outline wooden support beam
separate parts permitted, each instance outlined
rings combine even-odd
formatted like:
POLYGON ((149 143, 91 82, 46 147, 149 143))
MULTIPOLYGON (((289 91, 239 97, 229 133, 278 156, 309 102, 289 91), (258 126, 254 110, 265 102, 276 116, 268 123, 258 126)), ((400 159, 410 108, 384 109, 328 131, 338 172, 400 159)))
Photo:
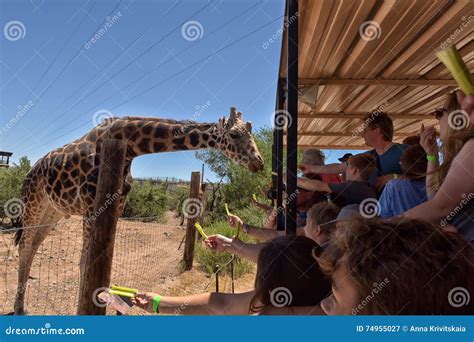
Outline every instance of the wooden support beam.
POLYGON ((200 180, 201 182, 200 172, 192 172, 191 177, 190 192, 190 196, 187 203, 183 207, 184 214, 187 216, 187 223, 185 239, 185 245, 183 259, 185 266, 184 270, 191 270, 193 265, 194 253, 195 246, 196 240, 196 229, 194 225, 201 213, 203 209, 203 205, 199 197, 200 193, 200 180))
POLYGON ((126 144, 123 140, 107 139, 102 142, 100 161, 100 167, 94 207, 94 216, 85 219, 92 220, 91 227, 91 235, 88 241, 88 245, 82 248, 86 248, 84 274, 82 274, 77 315, 105 315, 106 307, 95 305, 100 302, 93 296, 98 296, 99 289, 110 287, 110 282, 116 229, 119 213, 119 206, 122 195, 123 177, 125 162, 126 144))
MULTIPOLYGON (((361 133, 355 132, 304 132, 298 132, 298 136, 323 137, 359 137, 361 133)), ((419 133, 394 133, 394 137, 406 137, 418 134, 419 133)), ((286 135, 286 131, 285 130, 284 135, 286 135)))
MULTIPOLYGON (((348 114, 344 113, 330 112, 326 113, 322 112, 315 113, 299 113, 298 116, 299 119, 321 119, 319 118, 328 119, 344 119, 357 120, 362 119, 366 117, 367 113, 354 113, 348 114)), ((430 114, 417 114, 395 113, 389 113, 389 117, 395 120, 399 119, 400 120, 435 120, 434 116, 430 114)))
POLYGON ((364 85, 369 86, 373 85, 380 86, 457 86, 455 80, 451 79, 337 79, 333 78, 327 79, 299 78, 299 86, 318 85, 330 85, 353 86, 364 85))
POLYGON ((298 149, 305 148, 324 149, 345 150, 367 150, 371 149, 370 147, 362 145, 358 145, 354 146, 350 145, 331 145, 317 144, 313 145, 309 144, 298 144, 298 149))

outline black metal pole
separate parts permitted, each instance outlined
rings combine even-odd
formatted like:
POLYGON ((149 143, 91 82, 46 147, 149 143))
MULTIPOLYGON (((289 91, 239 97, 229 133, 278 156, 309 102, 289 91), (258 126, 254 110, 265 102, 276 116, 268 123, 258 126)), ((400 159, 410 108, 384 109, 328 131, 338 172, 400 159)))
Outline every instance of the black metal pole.
MULTIPOLYGON (((276 219, 277 225, 277 230, 281 231, 285 230, 285 226, 283 220, 284 213, 282 205, 283 201, 283 130, 278 128, 277 122, 275 122, 275 135, 274 142, 276 146, 275 160, 276 164, 276 185, 277 215, 276 219)), ((278 79, 277 104, 277 111, 281 111, 284 110, 285 96, 284 79, 278 79)))
POLYGON ((298 14, 298 0, 287 0, 287 84, 287 94, 286 105, 288 114, 287 123, 287 153, 286 157, 287 165, 287 170, 286 174, 287 180, 286 193, 287 193, 286 216, 286 234, 295 234, 297 226, 296 217, 297 219, 297 203, 296 199, 297 181, 297 133, 298 122, 297 118, 298 104, 298 14))

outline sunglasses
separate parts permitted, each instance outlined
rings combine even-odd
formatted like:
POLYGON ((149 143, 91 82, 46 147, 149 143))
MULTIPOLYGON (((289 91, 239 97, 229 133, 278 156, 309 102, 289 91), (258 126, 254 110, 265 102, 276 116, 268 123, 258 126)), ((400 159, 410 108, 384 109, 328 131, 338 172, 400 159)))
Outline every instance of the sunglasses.
POLYGON ((444 114, 448 112, 448 109, 443 107, 435 109, 434 113, 433 113, 436 119, 440 120, 443 116, 444 114))

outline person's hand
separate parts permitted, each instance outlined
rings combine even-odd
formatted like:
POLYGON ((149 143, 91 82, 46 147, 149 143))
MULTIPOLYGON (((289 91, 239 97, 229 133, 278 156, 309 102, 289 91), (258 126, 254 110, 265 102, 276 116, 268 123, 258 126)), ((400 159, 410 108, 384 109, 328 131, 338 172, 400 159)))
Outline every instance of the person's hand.
POLYGON ((230 215, 229 217, 228 215, 228 221, 230 226, 235 229, 236 228, 238 227, 238 224, 242 225, 243 223, 243 222, 238 216, 234 215, 230 215))
POLYGON ((253 198, 253 195, 252 197, 252 201, 251 199, 252 203, 253 206, 258 208, 259 206, 259 202, 253 198))
POLYGON ((429 126, 425 128, 423 124, 422 124, 420 132, 420 144, 427 154, 436 155, 438 154, 438 146, 436 140, 436 132, 434 126, 429 126))
POLYGON ((203 242, 207 247, 215 251, 225 252, 231 245, 232 243, 232 239, 218 234, 216 235, 212 235, 207 238, 203 242))
POLYGON ((153 300, 158 294, 150 292, 145 292, 147 293, 137 293, 134 298, 131 299, 132 303, 136 306, 148 312, 153 313, 153 300))
POLYGON ((456 94, 458 102, 460 103, 461 107, 461 109, 465 111, 469 116, 472 124, 474 124, 474 95, 465 95, 462 91, 458 91, 456 94))

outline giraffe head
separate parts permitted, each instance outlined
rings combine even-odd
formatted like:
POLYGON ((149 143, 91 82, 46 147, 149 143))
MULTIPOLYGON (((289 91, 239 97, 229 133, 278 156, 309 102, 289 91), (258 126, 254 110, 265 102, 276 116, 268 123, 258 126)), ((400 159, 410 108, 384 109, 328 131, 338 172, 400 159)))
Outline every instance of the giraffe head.
POLYGON ((220 150, 229 158, 237 163, 247 167, 250 171, 255 172, 263 170, 264 162, 259 152, 252 135, 252 126, 250 121, 244 122, 242 118, 242 113, 237 111, 235 107, 231 107, 230 114, 228 121, 225 117, 220 118, 217 127, 219 137, 218 140, 220 150))

